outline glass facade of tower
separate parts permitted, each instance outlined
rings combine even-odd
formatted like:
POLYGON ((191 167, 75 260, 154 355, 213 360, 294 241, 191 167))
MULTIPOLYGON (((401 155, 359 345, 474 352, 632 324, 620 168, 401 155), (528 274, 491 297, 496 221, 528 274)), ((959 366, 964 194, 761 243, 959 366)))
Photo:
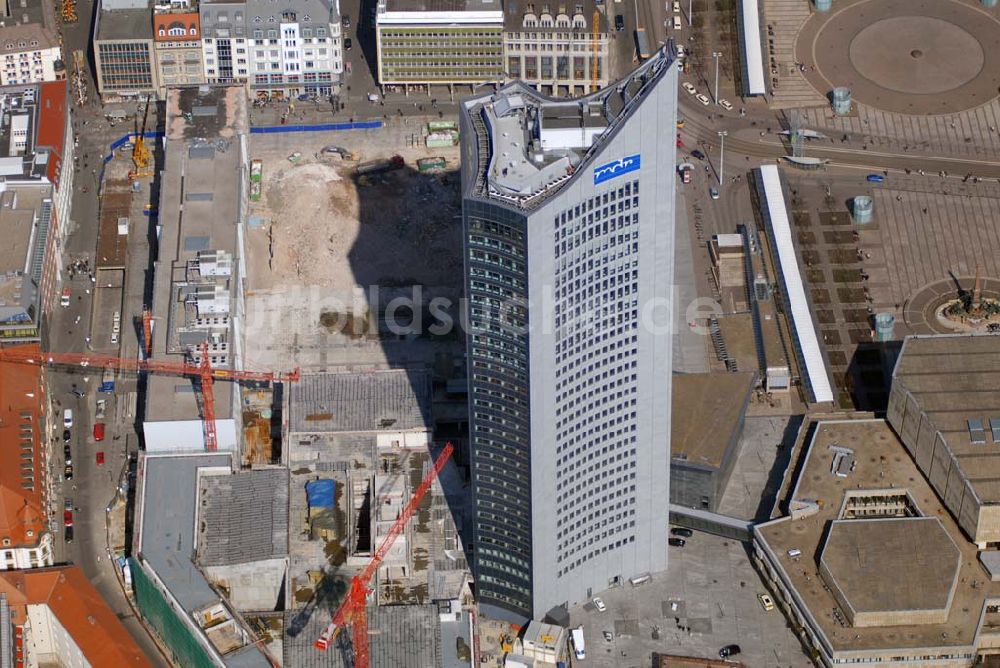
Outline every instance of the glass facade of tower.
POLYGON ((526 329, 526 218, 505 208, 473 201, 466 206, 466 245, 470 387, 470 410, 474 424, 471 436, 473 489, 476 499, 475 543, 477 558, 477 580, 479 597, 503 607, 531 610, 531 505, 528 386, 528 345, 526 329))

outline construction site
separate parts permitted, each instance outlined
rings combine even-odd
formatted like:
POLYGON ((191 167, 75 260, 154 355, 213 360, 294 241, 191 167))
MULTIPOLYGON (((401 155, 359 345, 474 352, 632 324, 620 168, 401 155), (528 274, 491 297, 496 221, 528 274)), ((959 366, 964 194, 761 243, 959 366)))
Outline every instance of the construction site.
MULTIPOLYGON (((252 135, 250 151, 253 163, 247 247, 248 267, 247 322, 248 358, 260 364, 294 364, 306 369, 323 369, 349 365, 356 368, 383 368, 432 361, 438 345, 421 345, 420 338, 429 344, 424 307, 433 297, 446 297, 457 306, 462 280, 461 209, 457 146, 426 147, 427 129, 394 126, 378 129, 289 135, 252 135), (396 296, 416 302, 395 309, 394 320, 415 330, 405 351, 393 350, 389 340, 401 338, 385 321, 387 304, 396 296)), ((456 336, 444 342, 461 343, 456 336)))

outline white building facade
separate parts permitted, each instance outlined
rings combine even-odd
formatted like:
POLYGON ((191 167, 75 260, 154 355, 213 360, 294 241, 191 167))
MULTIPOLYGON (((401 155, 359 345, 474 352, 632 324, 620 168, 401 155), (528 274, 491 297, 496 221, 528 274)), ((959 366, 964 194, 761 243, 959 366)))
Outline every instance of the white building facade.
POLYGON ((65 71, 58 37, 51 31, 38 24, 25 24, 0 28, 0 82, 0 86, 37 83, 60 80, 65 78, 65 71))
POLYGON ((256 99, 284 98, 308 95, 324 98, 330 96, 334 84, 340 81, 343 70, 343 55, 339 5, 337 0, 296 0, 286 6, 278 7, 270 1, 250 0, 247 4, 247 29, 250 36, 251 92, 256 99))

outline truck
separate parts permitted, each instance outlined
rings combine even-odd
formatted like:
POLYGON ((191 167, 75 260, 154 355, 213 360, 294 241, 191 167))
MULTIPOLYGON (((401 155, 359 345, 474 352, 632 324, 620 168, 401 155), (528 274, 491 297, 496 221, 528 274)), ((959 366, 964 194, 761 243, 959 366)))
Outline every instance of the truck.
POLYGON ((395 155, 388 159, 374 160, 361 163, 356 167, 355 173, 359 176, 364 175, 372 175, 400 169, 404 166, 405 162, 402 156, 395 155))
POLYGON ((576 659, 582 660, 586 658, 585 651, 585 643, 583 631, 583 626, 571 630, 571 639, 576 659))
POLYGON ((645 28, 638 27, 635 31, 636 51, 640 61, 649 59, 652 54, 650 50, 650 46, 648 37, 645 28))
POLYGON ((115 375, 112 367, 106 367, 104 371, 101 384, 99 388, 99 392, 104 393, 110 393, 114 392, 115 381, 114 380, 115 375))

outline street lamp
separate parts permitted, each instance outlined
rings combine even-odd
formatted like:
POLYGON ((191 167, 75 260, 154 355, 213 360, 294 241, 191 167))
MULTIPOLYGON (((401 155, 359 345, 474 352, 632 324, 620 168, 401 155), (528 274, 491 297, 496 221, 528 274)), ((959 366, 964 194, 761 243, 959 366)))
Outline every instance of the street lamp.
POLYGON ((719 85, 719 60, 722 56, 722 52, 715 51, 711 54, 715 62, 715 73, 714 96, 714 101, 716 105, 718 105, 719 99, 718 87, 719 85))
POLYGON ((723 172, 724 164, 723 166, 724 152, 724 140, 728 133, 728 132, 724 130, 722 131, 718 131, 718 135, 720 138, 720 152, 718 173, 718 177, 720 186, 722 185, 723 176, 723 172))

